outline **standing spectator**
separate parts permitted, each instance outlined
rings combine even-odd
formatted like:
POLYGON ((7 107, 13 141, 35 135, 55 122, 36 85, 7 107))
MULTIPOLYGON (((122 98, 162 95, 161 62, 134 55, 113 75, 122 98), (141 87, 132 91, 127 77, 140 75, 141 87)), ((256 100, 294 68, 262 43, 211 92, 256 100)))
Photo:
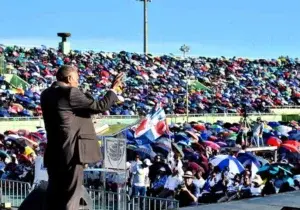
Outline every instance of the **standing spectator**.
POLYGON ((258 117, 256 122, 253 127, 252 132, 253 130, 253 134, 251 142, 251 144, 255 143, 253 144, 258 147, 263 146, 264 146, 263 140, 262 137, 264 125, 263 122, 260 117, 258 117))
POLYGON ((151 161, 149 159, 145 159, 142 164, 136 164, 134 168, 132 173, 133 175, 133 182, 132 180, 133 190, 132 195, 133 197, 140 196, 145 196, 146 194, 146 186, 148 182, 149 170, 149 166, 151 165, 151 161))

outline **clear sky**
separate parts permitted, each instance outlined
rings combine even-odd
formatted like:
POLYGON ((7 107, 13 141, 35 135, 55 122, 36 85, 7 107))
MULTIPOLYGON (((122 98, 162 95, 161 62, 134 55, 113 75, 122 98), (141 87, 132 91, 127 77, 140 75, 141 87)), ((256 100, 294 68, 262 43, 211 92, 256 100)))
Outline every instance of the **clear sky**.
MULTIPOLYGON (((288 55, 294 57, 300 57, 300 29, 299 25, 300 17, 300 0, 288 0, 282 1, 274 0, 153 0, 149 5, 149 52, 156 54, 167 53, 180 54, 179 47, 184 43, 191 47, 190 55, 219 56, 240 56, 253 58, 264 57, 270 58, 282 55, 288 55)), ((30 46, 38 46, 43 44, 47 46, 56 46, 60 39, 56 36, 56 32, 72 32, 71 45, 73 49, 90 49, 108 51, 119 51, 123 50, 135 52, 143 52, 143 3, 135 0, 71 0, 53 0, 49 1, 37 0, 6 0, 0 2, 0 44, 14 44, 30 46)))

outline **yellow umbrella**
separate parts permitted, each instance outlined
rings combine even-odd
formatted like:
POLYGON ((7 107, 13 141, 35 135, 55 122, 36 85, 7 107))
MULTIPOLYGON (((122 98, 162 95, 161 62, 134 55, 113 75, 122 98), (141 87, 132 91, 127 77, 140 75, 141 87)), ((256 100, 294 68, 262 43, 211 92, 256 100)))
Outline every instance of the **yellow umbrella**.
POLYGON ((27 146, 26 145, 24 155, 28 156, 29 155, 33 153, 34 154, 36 153, 34 151, 31 147, 27 146))

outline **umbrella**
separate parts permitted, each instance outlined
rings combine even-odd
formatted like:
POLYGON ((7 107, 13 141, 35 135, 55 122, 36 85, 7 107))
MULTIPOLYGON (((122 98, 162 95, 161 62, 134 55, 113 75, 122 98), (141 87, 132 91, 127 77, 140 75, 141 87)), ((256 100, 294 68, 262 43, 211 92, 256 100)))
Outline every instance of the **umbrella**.
POLYGON ((261 165, 262 166, 267 165, 265 164, 269 164, 269 161, 259 156, 256 156, 256 158, 259 162, 261 165))
POLYGON ((292 132, 292 127, 287 126, 283 125, 281 125, 275 128, 275 130, 276 130, 282 134, 282 135, 289 136, 288 134, 291 130, 292 132))
POLYGON ((218 141, 220 142, 216 142, 216 144, 217 144, 221 147, 226 147, 228 145, 224 142, 218 141))
POLYGON ((283 142, 283 144, 287 144, 292 145, 298 148, 300 148, 300 143, 298 141, 292 140, 287 140, 283 142))
POLYGON ((245 166, 249 164, 254 163, 259 169, 261 166, 261 164, 257 158, 258 157, 248 152, 244 153, 240 153, 237 155, 237 159, 245 166))
POLYGON ((30 139, 23 136, 20 136, 20 138, 18 138, 18 141, 23 144, 26 143, 24 144, 32 148, 35 147, 39 146, 38 145, 38 143, 30 139))
POLYGON ((210 141, 204 141, 203 144, 210 147, 214 150, 220 150, 220 146, 214 142, 210 141))
POLYGON ((238 160, 238 159, 232 156, 226 155, 218 155, 216 156, 210 160, 210 163, 212 163, 212 165, 217 166, 222 170, 228 167, 230 172, 231 172, 234 174, 238 174, 244 171, 244 167, 238 160))
POLYGON ((195 126, 194 124, 194 129, 198 131, 202 131, 206 130, 206 129, 205 125, 201 124, 196 124, 195 126))
POLYGON ((126 148, 130 150, 136 151, 135 150, 137 149, 137 146, 131 144, 127 144, 126 148))
POLYGON ((284 170, 286 173, 291 174, 292 174, 291 171, 293 168, 293 166, 289 164, 281 163, 276 163, 269 165, 269 164, 262 166, 257 173, 263 177, 274 176, 276 176, 280 169, 284 170))
POLYGON ((291 152, 298 152, 299 154, 299 151, 297 147, 293 145, 289 144, 283 144, 279 147, 282 147, 290 151, 291 152))
POLYGON ((205 173, 205 170, 201 166, 194 162, 189 162, 187 167, 188 169, 188 170, 197 172, 198 171, 202 171, 202 173, 205 173))
POLYGON ((171 148, 170 148, 164 144, 162 143, 156 143, 153 145, 153 150, 157 153, 167 154, 166 155, 171 151, 171 148))
POLYGON ((4 159, 8 157, 10 156, 5 152, 7 151, 1 150, 0 151, 0 157, 4 159))
POLYGON ((275 146, 279 147, 281 143, 281 140, 273 136, 271 137, 267 140, 267 145, 271 146, 275 146))
POLYGON ((156 154, 152 149, 150 145, 139 145, 135 150, 135 152, 146 155, 147 156, 151 158, 152 160, 156 155, 156 154))
POLYGON ((173 149, 177 151, 177 153, 179 153, 183 159, 184 155, 184 154, 181 147, 174 143, 172 143, 173 149))
POLYGON ((190 131, 186 131, 187 134, 191 136, 191 137, 194 141, 198 141, 200 139, 198 137, 194 132, 190 131))

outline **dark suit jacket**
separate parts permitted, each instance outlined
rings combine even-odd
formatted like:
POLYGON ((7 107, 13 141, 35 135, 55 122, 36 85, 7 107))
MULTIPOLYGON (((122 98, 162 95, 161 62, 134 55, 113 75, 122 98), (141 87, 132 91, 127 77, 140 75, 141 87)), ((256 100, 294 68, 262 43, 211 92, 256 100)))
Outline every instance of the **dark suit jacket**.
POLYGON ((116 94, 112 91, 108 91, 102 100, 98 101, 93 99, 92 97, 88 97, 77 88, 73 88, 65 86, 60 82, 54 82, 52 86, 43 91, 41 95, 41 105, 48 142, 44 157, 44 163, 46 167, 59 165, 66 166, 70 164, 87 163, 92 163, 100 160, 100 150, 96 134, 94 129, 94 125, 91 118, 91 114, 96 114, 108 110, 117 100, 116 94))

